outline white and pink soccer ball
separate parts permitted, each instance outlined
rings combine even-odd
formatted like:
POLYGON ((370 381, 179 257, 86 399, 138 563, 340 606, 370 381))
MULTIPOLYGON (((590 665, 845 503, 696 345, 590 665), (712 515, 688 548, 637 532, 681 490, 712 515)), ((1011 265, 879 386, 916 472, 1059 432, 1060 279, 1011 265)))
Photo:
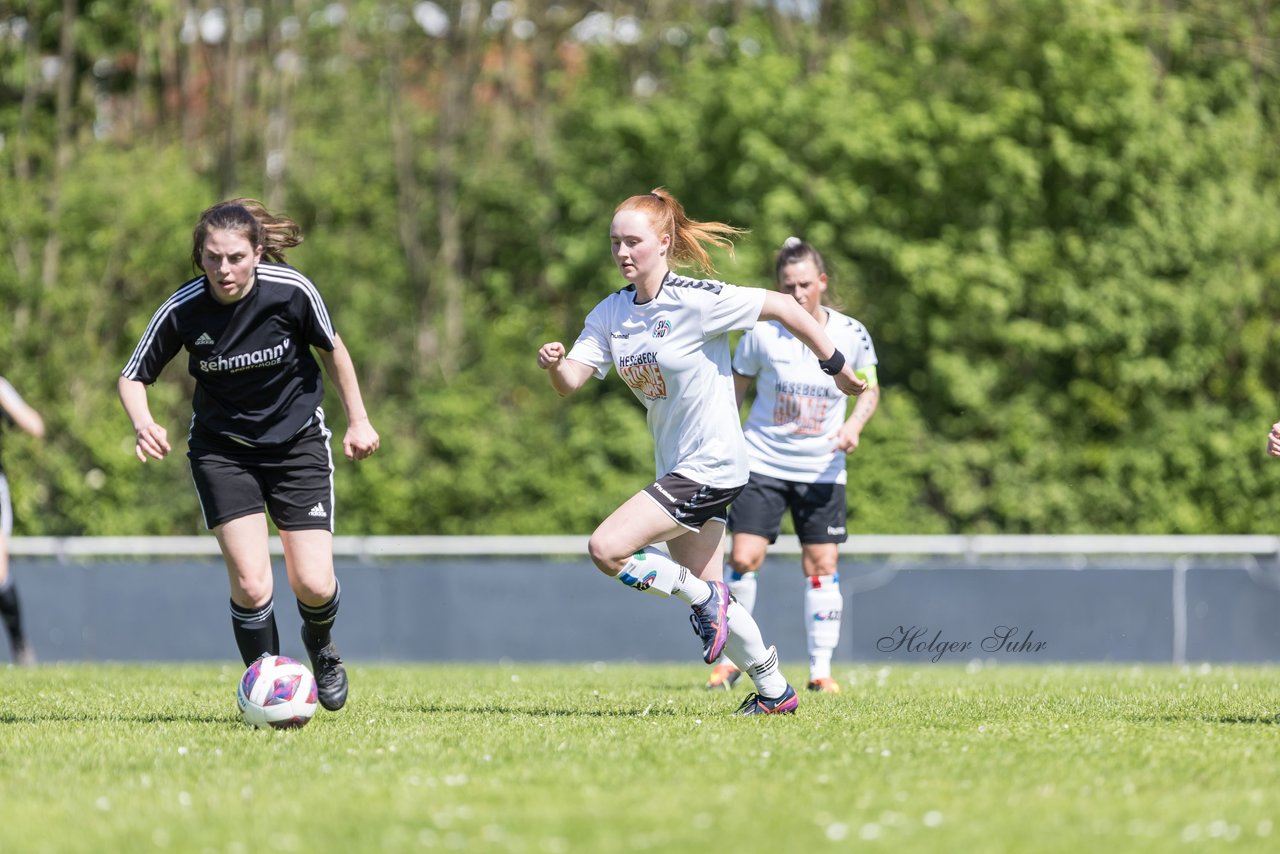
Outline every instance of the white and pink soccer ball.
POLYGON ((261 657, 250 664, 239 681, 237 699, 240 710, 246 722, 259 729, 275 729, 298 728, 306 725, 314 715, 317 707, 317 687, 311 671, 299 661, 282 655, 261 657))

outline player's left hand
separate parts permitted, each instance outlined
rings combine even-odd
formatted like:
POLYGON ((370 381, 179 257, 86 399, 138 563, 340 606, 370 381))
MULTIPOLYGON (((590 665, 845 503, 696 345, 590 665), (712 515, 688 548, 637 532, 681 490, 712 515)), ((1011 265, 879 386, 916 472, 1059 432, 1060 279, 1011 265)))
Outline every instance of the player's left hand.
POLYGON ((350 423, 343 440, 343 448, 346 458, 354 460, 361 460, 370 456, 378 449, 380 442, 380 437, 367 418, 350 423))
POLYGON ((833 441, 833 445, 835 450, 851 453, 857 449, 860 441, 860 433, 850 427, 846 424, 830 436, 833 441))

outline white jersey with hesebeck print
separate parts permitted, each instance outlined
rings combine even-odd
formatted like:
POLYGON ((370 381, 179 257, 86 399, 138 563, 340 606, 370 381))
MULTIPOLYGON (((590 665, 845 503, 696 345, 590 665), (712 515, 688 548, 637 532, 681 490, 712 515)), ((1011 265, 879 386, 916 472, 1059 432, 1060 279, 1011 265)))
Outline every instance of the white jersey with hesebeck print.
MULTIPOLYGON (((792 482, 813 483, 846 483, 845 453, 835 449, 833 437, 845 421, 848 398, 836 387, 834 379, 823 372, 814 353, 777 321, 758 324, 740 340, 732 362, 735 373, 755 378, 755 396, 744 427, 751 471, 792 482)), ((870 335, 859 321, 828 308, 825 330, 856 371, 878 363, 870 335)))
POLYGON ((766 293, 763 289, 740 287, 713 280, 699 280, 668 273, 656 298, 636 305, 634 285, 622 289, 602 300, 587 317, 583 330, 567 357, 594 367, 598 377, 604 379, 612 365, 646 408, 648 424, 655 442, 656 476, 675 472, 707 486, 729 488, 745 485, 749 474, 745 446, 732 383, 729 332, 751 328, 760 316, 766 293))

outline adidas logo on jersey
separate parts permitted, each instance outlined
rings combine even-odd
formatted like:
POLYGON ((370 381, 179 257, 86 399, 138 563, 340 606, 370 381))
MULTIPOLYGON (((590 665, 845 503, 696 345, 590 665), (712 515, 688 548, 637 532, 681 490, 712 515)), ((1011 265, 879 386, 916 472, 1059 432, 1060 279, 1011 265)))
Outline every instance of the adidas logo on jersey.
POLYGON ((317 503, 309 512, 309 516, 313 517, 324 518, 327 516, 325 509, 321 503, 317 503))
POLYGON ((194 343, 197 346, 212 346, 216 343, 209 335, 207 332, 203 332, 196 340, 194 343))

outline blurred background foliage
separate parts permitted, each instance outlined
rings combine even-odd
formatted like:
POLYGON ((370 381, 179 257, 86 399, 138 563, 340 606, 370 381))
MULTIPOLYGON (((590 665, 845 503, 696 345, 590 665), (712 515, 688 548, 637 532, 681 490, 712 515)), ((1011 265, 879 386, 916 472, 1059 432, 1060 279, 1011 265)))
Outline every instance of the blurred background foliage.
MULTIPOLYGON (((589 308, 622 283, 608 257, 607 222, 621 198, 664 184, 698 217, 750 229, 716 265, 723 280, 769 287, 773 251, 791 233, 825 252, 838 302, 870 328, 880 354, 884 399, 850 464, 851 529, 859 533, 1267 533, 1280 470, 1263 455, 1266 432, 1279 415, 1276 328, 1280 250, 1280 12, 1263 0, 791 0, 416 2, 409 0, 10 0, 0 15, 0 368, 50 426, 44 444, 10 431, 3 440, 21 534, 166 534, 201 530, 182 448, 192 391, 181 357, 152 390, 153 411, 177 441, 174 458, 139 467, 114 380, 158 304, 191 273, 189 235, 200 210, 218 199, 251 194, 297 219, 308 238, 289 258, 319 285, 356 362, 383 451, 363 464, 338 463, 339 534, 584 533, 653 474, 642 408, 615 377, 561 401, 534 362, 542 341, 573 341, 589 308)), ((339 437, 346 424, 332 394, 329 420, 339 437)))

